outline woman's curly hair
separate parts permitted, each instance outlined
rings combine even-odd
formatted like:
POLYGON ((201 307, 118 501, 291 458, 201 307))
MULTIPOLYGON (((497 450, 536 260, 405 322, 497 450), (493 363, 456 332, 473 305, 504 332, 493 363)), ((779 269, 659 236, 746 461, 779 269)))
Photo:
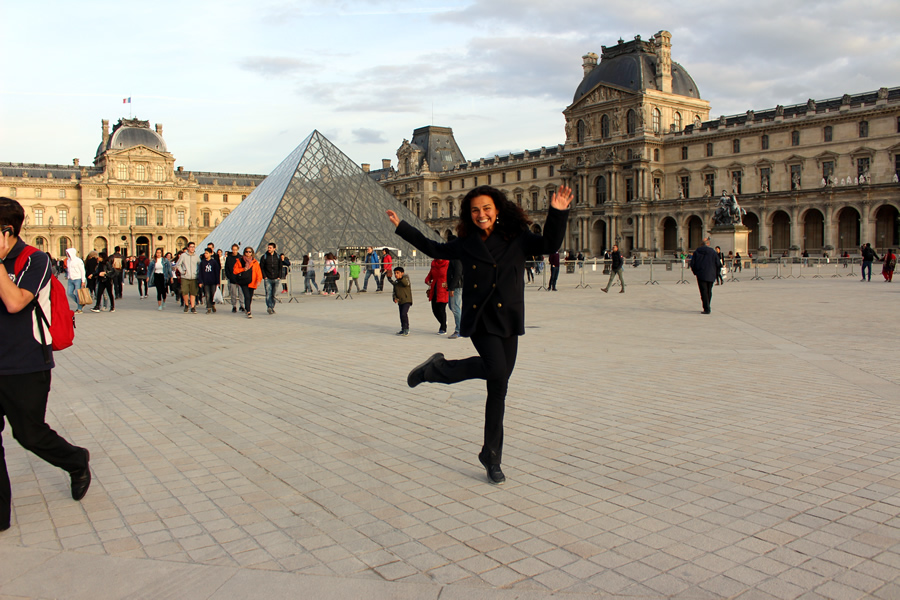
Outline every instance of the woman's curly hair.
POLYGON ((487 196, 492 199, 497 210, 497 217, 494 229, 506 240, 510 240, 528 229, 532 222, 521 207, 507 199, 505 192, 491 186, 484 185, 472 189, 462 200, 460 208, 459 221, 456 228, 458 238, 465 238, 479 231, 472 218, 471 209, 471 203, 474 198, 481 196, 487 196))

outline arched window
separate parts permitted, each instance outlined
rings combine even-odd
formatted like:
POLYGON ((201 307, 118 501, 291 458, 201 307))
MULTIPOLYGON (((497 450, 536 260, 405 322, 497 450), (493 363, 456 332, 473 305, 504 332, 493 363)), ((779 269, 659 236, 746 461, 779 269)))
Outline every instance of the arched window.
POLYGON ((654 159, 652 159, 656 162, 659 162, 660 158, 660 151, 657 147, 653 152, 654 159))
POLYGON ((58 256, 63 257, 61 256, 66 256, 66 250, 71 246, 71 242, 68 238, 64 236, 59 239, 59 251, 58 256))
POLYGON ((139 181, 144 181, 146 176, 145 173, 145 167, 142 165, 136 165, 135 170, 135 179, 139 181))
POLYGON ((577 143, 582 143, 585 141, 586 133, 586 128, 585 124, 583 120, 579 120, 577 123, 577 140, 576 138, 577 143))
POLYGON ((661 112, 658 108, 654 108, 652 114, 652 129, 654 133, 661 133, 661 112))
POLYGON ((123 164, 119 164, 117 167, 117 178, 121 180, 126 180, 128 177, 128 170, 127 165, 123 164))
POLYGON ((155 179, 158 181, 164 181, 165 179, 165 172, 162 166, 158 165, 155 168, 155 179))
POLYGON ((610 138, 610 120, 608 115, 604 114, 601 118, 601 138, 610 138))
POLYGON ((39 236, 34 239, 34 244, 33 244, 38 250, 43 251, 45 250, 46 242, 45 238, 39 236))
POLYGON ((634 134, 636 131, 636 115, 634 110, 630 109, 627 113, 626 120, 626 130, 628 134, 634 134))
POLYGON ((139 206, 135 208, 135 226, 147 226, 148 212, 146 207, 139 206))
POLYGON ((679 112, 675 112, 674 117, 674 122, 676 131, 681 131, 682 127, 682 116, 679 112))
POLYGON ((604 176, 598 176, 595 183, 596 189, 596 201, 598 205, 606 203, 607 197, 607 193, 606 180, 604 176))

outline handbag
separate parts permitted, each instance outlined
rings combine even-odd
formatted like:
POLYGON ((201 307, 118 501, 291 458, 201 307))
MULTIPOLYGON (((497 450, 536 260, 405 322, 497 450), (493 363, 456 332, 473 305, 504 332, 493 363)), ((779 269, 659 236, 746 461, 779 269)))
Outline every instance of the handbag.
POLYGON ((87 287, 82 287, 77 290, 78 303, 81 305, 87 305, 92 303, 93 299, 90 291, 87 287))

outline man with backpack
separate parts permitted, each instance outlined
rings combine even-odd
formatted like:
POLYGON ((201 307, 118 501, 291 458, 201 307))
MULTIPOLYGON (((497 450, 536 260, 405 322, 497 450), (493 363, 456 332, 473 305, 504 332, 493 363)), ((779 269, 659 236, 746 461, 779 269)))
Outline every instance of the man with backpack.
POLYGON ((240 305, 240 311, 244 313, 243 293, 235 278, 234 271, 234 263, 241 258, 240 249, 238 244, 231 245, 231 253, 227 255, 224 268, 225 276, 228 281, 228 286, 230 301, 232 305, 232 313, 236 313, 238 309, 238 305, 240 305))
POLYGON ((113 286, 115 298, 118 299, 122 299, 123 295, 124 261, 119 246, 114 247, 114 253, 109 258, 110 264, 114 270, 114 274, 111 280, 113 286))
MULTIPOLYGON (((3 428, 3 416, 8 422, 15 438, 26 449, 70 474, 72 499, 82 500, 91 482, 88 450, 72 445, 53 430, 45 421, 46 407, 49 394, 53 362, 51 346, 59 344, 52 336, 52 316, 58 316, 63 307, 55 300, 51 307, 51 295, 55 299, 61 292, 65 310, 71 318, 71 310, 65 297, 65 290, 52 274, 48 255, 29 246, 18 237, 25 217, 23 207, 13 199, 0 196, 0 320, 0 329, 4 334, 0 349, 0 432, 3 428)), ((0 532, 11 526, 11 486, 0 439, 0 532)), ((57 321, 57 326, 66 325, 57 321)))
POLYGON ((148 297, 148 269, 149 261, 144 251, 141 251, 140 256, 132 261, 131 262, 132 269, 129 271, 130 275, 135 274, 138 280, 139 299, 144 299, 148 297))

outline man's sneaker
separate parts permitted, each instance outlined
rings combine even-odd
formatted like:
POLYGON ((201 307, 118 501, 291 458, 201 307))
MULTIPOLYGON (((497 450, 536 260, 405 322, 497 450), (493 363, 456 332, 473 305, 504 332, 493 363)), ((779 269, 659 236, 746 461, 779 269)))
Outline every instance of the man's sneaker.
POLYGON ((189 307, 188 305, 184 305, 184 313, 187 313, 189 311, 189 307))
POLYGON ((455 332, 447 337, 449 338, 447 339, 457 339, 460 337, 458 333, 456 332, 455 332))
POLYGON ((92 312, 97 313, 101 312, 100 309, 96 308, 92 308, 91 311, 92 312))
POLYGON ((240 312, 245 312, 245 309, 242 305, 240 308, 240 312))
POLYGON ((438 335, 444 335, 446 334, 446 330, 439 330, 438 333, 438 335))
POLYGON ((196 314, 196 308, 191 308, 190 311, 192 314, 196 314))

